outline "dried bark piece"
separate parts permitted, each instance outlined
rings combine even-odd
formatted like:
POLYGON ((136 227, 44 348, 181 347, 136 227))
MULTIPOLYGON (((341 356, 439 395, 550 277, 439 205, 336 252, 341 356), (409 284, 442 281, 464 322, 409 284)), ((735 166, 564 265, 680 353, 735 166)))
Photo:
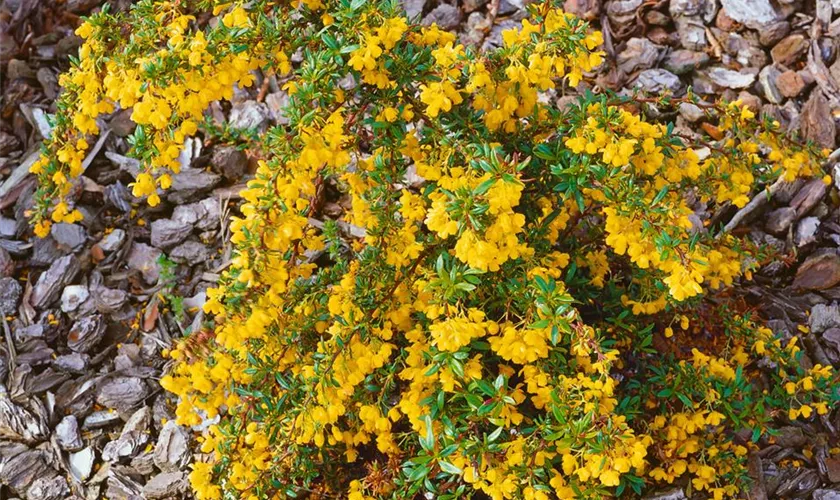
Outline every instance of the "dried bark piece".
POLYGON ((172 249, 170 253, 170 258, 175 262, 192 266, 210 260, 212 256, 212 250, 198 241, 188 240, 172 249))
POLYGON ((769 65, 764 67, 759 74, 759 85, 765 98, 770 102, 776 104, 783 103, 784 97, 779 88, 779 81, 782 74, 774 65, 769 65))
POLYGON ((716 85, 720 87, 732 89, 743 89, 752 85, 756 78, 755 74, 732 70, 722 67, 716 67, 709 69, 707 74, 710 80, 716 85))
POLYGON ((759 30, 759 41, 762 46, 769 47, 775 45, 790 33, 791 27, 790 23, 787 21, 780 21, 768 25, 759 30))
POLYGON ((16 314, 23 292, 23 288, 17 280, 11 277, 0 277, 0 314, 5 315, 3 316, 16 314))
POLYGON ((766 487, 764 479, 764 474, 761 457, 756 453, 752 453, 748 458, 748 471, 749 477, 753 480, 749 492, 750 498, 754 500, 767 500, 767 496, 766 487))
POLYGON ((236 181, 246 173, 248 165, 248 157, 244 152, 233 146, 219 146, 214 149, 211 158, 211 166, 216 172, 221 174, 226 179, 230 181, 236 181))
POLYGON ((716 2, 705 0, 674 0, 669 2, 669 12, 674 22, 678 34, 677 41, 685 48, 691 50, 704 50, 710 42, 707 38, 705 24, 712 22, 716 12, 716 2))
POLYGON ((794 34, 788 36, 779 42, 771 51, 771 57, 775 63, 790 67, 803 57, 809 49, 809 41, 802 34, 794 34))
MULTIPOLYGON (((48 367, 39 374, 36 375, 29 380, 26 386, 28 394, 40 394, 53 389, 70 378, 68 374, 56 371, 52 367, 48 367)), ((52 352, 51 348, 45 350, 52 352)))
POLYGON ((120 435, 117 439, 106 444, 102 452, 102 459, 111 462, 119 461, 127 457, 132 457, 139 453, 149 440, 149 435, 148 430, 151 420, 151 409, 148 407, 143 407, 132 415, 125 424, 120 435))
POLYGON ((634 21, 637 12, 643 2, 642 0, 614 0, 606 3, 606 9, 607 15, 613 26, 620 26, 625 25, 634 21))
POLYGON ((40 275, 30 298, 30 302, 35 309, 45 309, 58 299, 64 287, 72 281, 80 271, 80 265, 78 259, 73 255, 68 255, 57 260, 48 268, 48 270, 40 275))
POLYGON ((114 500, 133 500, 139 498, 143 498, 143 487, 121 469, 123 468, 111 467, 108 472, 107 487, 106 494, 107 498, 114 500))
POLYGON ((826 458, 824 462, 825 463, 827 475, 830 482, 835 483, 840 483, 840 458, 832 457, 830 458, 826 458))
POLYGON ((168 201, 177 204, 187 203, 194 200, 215 187, 221 182, 222 178, 220 175, 199 169, 191 168, 184 168, 179 173, 172 176, 172 186, 166 193, 168 201))
POLYGON ((187 488, 186 475, 182 472, 171 472, 167 473, 162 473, 155 476, 150 479, 143 488, 143 493, 146 499, 159 499, 172 497, 184 492, 187 488))
POLYGON ((118 410, 127 410, 144 400, 148 394, 148 387, 140 378, 132 377, 116 377, 109 380, 100 386, 95 400, 101 405, 108 408, 114 408, 118 410))
POLYGON ((662 491, 653 493, 644 497, 647 500, 687 500, 688 497, 685 494, 682 488, 677 487, 662 491))
POLYGON ((659 47, 646 38, 632 38, 626 42, 626 47, 622 52, 618 54, 617 61, 618 66, 621 71, 628 75, 636 71, 648 69, 654 67, 659 57, 661 51, 661 47, 659 47))
POLYGON ((207 198, 199 202, 187 205, 181 205, 175 208, 172 216, 172 220, 195 226, 198 231, 206 231, 218 228, 221 221, 221 212, 220 201, 214 198, 207 198))
POLYGON ((102 314, 95 314, 97 315, 86 316, 75 322, 71 328, 67 338, 67 345, 71 350, 81 353, 85 353, 97 346, 104 336, 106 327, 102 314))
POLYGON ((800 469, 800 471, 781 483, 776 491, 777 496, 783 498, 790 497, 807 498, 809 494, 819 486, 821 481, 816 471, 809 469, 800 469))
POLYGON ((831 253, 813 254, 798 268, 793 284, 794 289, 815 290, 824 290, 832 287, 840 283, 840 256, 833 252, 831 253))
POLYGON ((95 454, 92 448, 90 446, 78 452, 70 454, 68 458, 69 464, 69 469, 72 476, 78 481, 84 481, 89 478, 93 468, 95 458, 95 454))
POLYGON ((84 445, 79 432, 78 423, 76 417, 72 415, 68 415, 63 418, 56 427, 54 432, 59 445, 63 450, 72 451, 79 451, 84 445))
POLYGON ((119 414, 113 411, 98 411, 89 415, 85 420, 82 428, 88 430, 93 429, 97 429, 110 427, 121 420, 119 414))
POLYGON ((790 207, 796 209, 797 217, 801 217, 811 211, 825 195, 827 187, 821 179, 813 179, 805 184, 796 194, 790 203, 790 207))
MULTIPOLYGON (((94 376, 93 377, 70 380, 64 383, 56 392, 56 408, 59 413, 66 413, 75 415, 80 418, 89 412, 93 405, 94 393, 94 388, 98 378, 94 376)), ((92 417, 87 417, 86 421, 92 417)))
POLYGON ((0 470, 0 483, 22 494, 38 477, 47 474, 51 469, 47 464, 43 451, 37 450, 27 450, 13 457, 7 461, 0 470))
POLYGON ((840 87, 823 62, 822 54, 819 45, 816 41, 812 41, 808 54, 806 67, 811 76, 834 107, 840 106, 840 87))
POLYGON ((737 22, 745 25, 751 28, 759 28, 779 20, 780 16, 769 0, 721 0, 722 5, 729 17, 737 22))
POLYGON ((38 477, 26 491, 26 498, 30 500, 64 500, 68 498, 70 491, 68 483, 64 477, 57 475, 45 477, 38 477))
POLYGON ((634 84, 635 87, 647 92, 656 94, 667 90, 673 93, 677 93, 684 87, 678 76, 664 69, 655 68, 643 71, 639 74, 634 84))
POLYGON ((808 324, 811 332, 817 334, 822 333, 830 329, 840 328, 840 305, 836 303, 830 304, 817 304, 812 307, 808 319, 808 324))
POLYGON ((165 250, 168 250, 182 242, 191 234, 192 226, 183 222, 167 219, 159 219, 151 223, 151 240, 152 246, 165 250))
POLYGON ((103 287, 97 287, 94 291, 94 301, 97 311, 103 314, 110 314, 117 311, 127 303, 128 303, 129 297, 125 291, 117 289, 110 289, 103 287))
MULTIPOLYGON (((15 264, 8 250, 4 248, 0 247, 0 277, 10 277, 14 274, 15 264)), ((1 241, 7 241, 5 240, 0 240, 1 241)))
POLYGON ((563 7, 565 11, 571 13, 584 20, 591 21, 597 19, 600 13, 601 2, 598 0, 565 0, 563 7))
POLYGON ((129 268, 139 271, 142 274, 144 282, 151 285, 156 283, 160 274, 160 266, 158 263, 158 259, 162 253, 157 249, 144 243, 134 242, 129 253, 127 264, 129 268))
POLYGON ((154 451, 154 463, 160 470, 165 472, 176 471, 184 468, 189 462, 190 457, 189 448, 189 435, 184 429, 173 421, 168 421, 161 431, 154 451))
POLYGON ((79 224, 57 223, 52 226, 51 231, 51 235, 58 245, 59 249, 63 251, 72 253, 77 252, 83 248, 87 239, 87 232, 85 228, 79 224))
POLYGON ((783 207, 769 213, 766 218, 765 228, 768 232, 777 236, 785 234, 796 219, 796 210, 790 207, 783 207))
POLYGON ((704 52, 681 49, 671 51, 663 63, 663 67, 669 71, 677 75, 683 75, 701 67, 710 61, 709 55, 704 52))
POLYGON ((836 132, 834 122, 829 105, 827 100, 821 91, 814 91, 808 101, 803 107, 801 117, 801 129, 804 137, 825 148, 833 148, 835 143, 835 136, 836 132))
POLYGON ((807 86, 801 75, 797 72, 789 70, 779 75, 779 76, 776 82, 779 90, 784 97, 797 97, 805 88, 807 86))
MULTIPOLYGON (((462 14, 460 10, 457 6, 441 3, 430 12, 423 18, 423 24, 427 26, 436 23, 441 29, 448 30, 453 30, 459 26, 462 20, 462 14)), ((232 113, 231 122, 235 121, 232 113)))
POLYGON ((46 412, 38 399, 32 399, 34 412, 12 402, 7 393, 2 393, 0 397, 0 438, 8 439, 33 444, 46 440, 49 435, 49 429, 46 422, 46 412))

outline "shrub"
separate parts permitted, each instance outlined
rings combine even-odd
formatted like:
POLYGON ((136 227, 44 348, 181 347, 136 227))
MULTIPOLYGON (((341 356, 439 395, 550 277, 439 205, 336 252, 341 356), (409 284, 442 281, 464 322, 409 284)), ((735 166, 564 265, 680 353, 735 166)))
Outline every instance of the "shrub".
POLYGON ((191 426, 218 417, 201 438, 205 460, 194 464, 190 478, 198 498, 416 498, 573 498, 640 492, 675 481, 716 498, 737 495, 746 486, 746 455, 775 420, 813 418, 838 400, 831 367, 802 368, 797 343, 775 337, 730 286, 749 277, 769 251, 724 230, 723 223, 758 190, 777 179, 822 175, 818 152, 781 134, 777 123, 759 119, 736 103, 704 106, 707 136, 686 135, 641 113, 649 104, 666 111, 681 100, 586 94, 570 107, 555 108, 550 97, 601 63, 601 34, 547 2, 530 6, 531 19, 504 33, 502 47, 483 53, 461 46, 452 34, 406 19, 395 1, 327 0, 233 2, 140 0, 128 14, 94 14, 77 31, 86 40, 64 84, 53 138, 33 170, 41 180, 33 220, 40 235, 54 222, 80 218, 68 197, 100 115, 120 108, 133 110, 132 154, 143 165, 132 190, 154 207, 170 183, 184 137, 211 130, 201 114, 211 101, 231 98, 233 85, 251 86, 254 68, 281 78, 290 96, 287 125, 252 134, 248 148, 261 160, 231 227, 235 257, 204 305, 213 322, 173 348, 174 369, 160 383, 179 397, 178 422, 191 426), (343 220, 330 220, 322 211, 326 191, 336 188, 350 197, 343 220))

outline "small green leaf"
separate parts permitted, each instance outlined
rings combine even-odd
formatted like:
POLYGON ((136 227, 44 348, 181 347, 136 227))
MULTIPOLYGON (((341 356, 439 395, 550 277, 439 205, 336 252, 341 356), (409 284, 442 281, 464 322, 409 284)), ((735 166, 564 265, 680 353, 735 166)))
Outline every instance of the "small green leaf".
POLYGON ((501 434, 503 430, 503 427, 499 427, 491 433, 487 438, 487 442, 491 443, 497 440, 501 434))
POLYGON ((415 482, 420 480, 424 478, 428 475, 430 468, 424 464, 423 466, 417 467, 413 469, 409 472, 408 479, 411 482, 415 482))
POLYGON ((435 440, 434 435, 432 421, 430 415, 425 415, 424 420, 426 427, 426 431, 424 436, 420 438, 420 443, 424 450, 429 452, 433 452, 435 440))
POLYGON ((477 186, 473 191, 474 195, 478 196, 486 193, 496 182, 496 178, 491 178, 486 180, 477 186))
POLYGON ((450 463, 445 461, 439 460, 438 464, 443 471, 454 475, 460 475, 463 471, 456 466, 450 463))

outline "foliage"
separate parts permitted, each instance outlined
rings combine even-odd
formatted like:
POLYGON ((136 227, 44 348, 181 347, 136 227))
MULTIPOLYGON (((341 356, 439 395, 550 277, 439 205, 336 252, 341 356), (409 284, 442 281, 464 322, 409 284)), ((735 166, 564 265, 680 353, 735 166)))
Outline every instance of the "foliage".
MULTIPOLYGON (((242 217, 231 222, 234 259, 204 308, 215 320, 215 329, 196 333, 170 352, 176 366, 161 385, 179 396, 178 422, 191 426, 219 416, 201 439, 206 460, 195 464, 190 480, 200 499, 297 497, 384 498, 597 498, 677 482, 715 497, 738 495, 746 483, 746 455, 754 445, 739 430, 757 440, 774 420, 816 418, 837 401, 836 378, 830 367, 803 368, 795 340, 776 338, 729 286, 749 278, 762 249, 721 229, 720 222, 775 178, 821 175, 819 153, 788 138, 736 102, 705 107, 712 138, 688 137, 639 113, 645 99, 587 94, 574 105, 558 110, 547 96, 577 82, 602 61, 600 34, 546 2, 530 6, 531 19, 503 33, 503 47, 484 53, 459 45, 452 34, 406 19, 395 2, 355 0, 217 2, 140 0, 128 14, 96 13, 78 29, 85 42, 64 84, 54 136, 34 170, 41 180, 33 220, 40 235, 54 222, 79 219, 69 196, 100 114, 130 107, 137 126, 130 153, 143 164, 132 190, 154 207, 171 181, 183 139, 198 132, 208 103, 232 97, 233 85, 251 86, 256 68, 280 78, 290 96, 289 125, 273 127, 247 146, 262 161, 243 194, 242 217), (319 223, 324 184, 336 185, 353 200, 343 220, 319 223), (364 238, 349 234, 352 224, 364 230, 364 238)), ((666 97, 654 103, 665 108, 677 102, 666 97)))
POLYGON ((178 282, 178 278, 175 274, 175 270, 177 263, 169 259, 165 254, 161 253, 156 262, 160 270, 158 281, 158 285, 160 288, 158 295, 159 299, 171 309, 175 319, 178 323, 182 323, 185 319, 185 314, 183 301, 183 297, 177 294, 176 290, 178 282))

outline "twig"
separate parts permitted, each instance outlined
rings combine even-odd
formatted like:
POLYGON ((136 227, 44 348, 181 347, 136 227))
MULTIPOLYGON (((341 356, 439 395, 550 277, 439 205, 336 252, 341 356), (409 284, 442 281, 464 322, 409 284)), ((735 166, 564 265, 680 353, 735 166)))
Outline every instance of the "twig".
MULTIPOLYGON (((770 187, 753 197, 747 205, 740 209, 726 225, 723 230, 718 236, 724 233, 730 232, 734 229, 746 218, 775 195, 785 182, 781 176, 770 187)), ((829 156, 823 163, 824 167, 833 163, 840 159, 840 147, 832 152, 829 156)))
POLYGON ((262 103, 265 98, 269 88, 270 84, 271 76, 273 75, 268 75, 264 74, 263 76, 264 78, 256 98, 257 102, 262 103))
POLYGON ((2 317, 4 333, 7 345, 8 346, 9 358, 8 362, 9 366, 9 373, 13 373, 16 366, 16 353, 14 344, 11 336, 11 332, 7 321, 4 315, 2 317))
POLYGON ((779 177, 769 188, 755 195, 746 206, 740 209, 726 225, 721 233, 718 234, 718 237, 724 233, 730 232, 734 229, 746 218, 759 208, 769 201, 781 187, 784 183, 784 177, 779 177))
POLYGON ((82 164, 82 171, 84 172, 90 165, 95 157, 103 146, 105 141, 111 133, 111 129, 106 129, 99 137, 93 148, 89 152, 82 164))

